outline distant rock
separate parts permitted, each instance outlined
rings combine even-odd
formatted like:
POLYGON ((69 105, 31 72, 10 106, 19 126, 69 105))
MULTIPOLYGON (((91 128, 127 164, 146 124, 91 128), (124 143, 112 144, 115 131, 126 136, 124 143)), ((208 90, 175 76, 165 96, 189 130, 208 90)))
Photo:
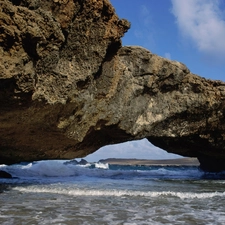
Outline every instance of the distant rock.
POLYGON ((225 170, 225 82, 208 80, 193 74, 184 64, 160 57, 141 47, 121 47, 121 38, 130 27, 130 23, 126 20, 118 18, 109 0, 98 0, 36 1, 26 0, 16 1, 0 0, 0 155, 0 163, 9 164, 25 161, 32 161, 48 159, 68 159, 85 157, 105 145, 146 138, 155 145, 169 152, 199 159, 202 169, 209 171, 216 171, 225 170))
POLYGON ((199 166, 199 161, 195 158, 189 158, 185 157, 187 158, 169 159, 154 160, 144 159, 131 159, 113 158, 105 159, 98 161, 101 163, 107 163, 113 165, 113 164, 120 165, 135 165, 156 166, 199 166))
POLYGON ((82 159, 81 159, 79 163, 78 161, 78 165, 87 165, 88 163, 86 160, 82 159))
POLYGON ((78 164, 78 161, 74 159, 69 161, 64 162, 65 165, 71 164, 76 165, 78 164))
POLYGON ((0 178, 12 178, 12 175, 5 171, 0 170, 0 178))
POLYGON ((86 159, 81 159, 78 163, 78 161, 74 159, 66 162, 63 163, 66 165, 72 164, 73 165, 84 165, 88 164, 88 161, 84 160, 86 159))

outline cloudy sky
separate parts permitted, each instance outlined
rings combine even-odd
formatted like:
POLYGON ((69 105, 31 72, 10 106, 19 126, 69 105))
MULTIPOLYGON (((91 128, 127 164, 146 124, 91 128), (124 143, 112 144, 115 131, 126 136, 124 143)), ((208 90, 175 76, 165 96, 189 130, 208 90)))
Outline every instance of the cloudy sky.
MULTIPOLYGON (((144 47, 156 54, 170 59, 179 61, 183 63, 194 73, 206 78, 211 79, 221 80, 225 81, 224 73, 225 69, 225 0, 110 0, 120 18, 125 18, 131 22, 131 29, 127 32, 122 40, 124 45, 136 45, 144 47)), ((117 157, 126 158, 144 158, 149 159, 172 158, 177 157, 153 146, 146 141, 148 140, 144 140, 137 142, 131 142, 119 145, 104 147, 86 158, 91 161, 96 161, 101 158, 117 157)))

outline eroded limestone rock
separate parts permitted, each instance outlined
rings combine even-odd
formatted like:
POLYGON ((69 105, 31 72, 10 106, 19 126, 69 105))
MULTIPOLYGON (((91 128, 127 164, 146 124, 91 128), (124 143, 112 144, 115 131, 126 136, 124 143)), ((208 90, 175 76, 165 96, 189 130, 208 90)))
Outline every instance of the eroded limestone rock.
POLYGON ((141 47, 121 47, 120 39, 129 28, 130 24, 125 20, 119 20, 108 0, 90 0, 82 1, 78 0, 54 1, 39 0, 31 1, 16 1, 0 0, 0 155, 0 163, 10 163, 46 159, 69 159, 86 156, 104 145, 146 138, 154 144, 170 152, 186 156, 198 157, 204 170, 215 171, 225 169, 224 141, 225 137, 224 116, 225 82, 207 80, 191 73, 187 67, 181 63, 162 58, 141 47))

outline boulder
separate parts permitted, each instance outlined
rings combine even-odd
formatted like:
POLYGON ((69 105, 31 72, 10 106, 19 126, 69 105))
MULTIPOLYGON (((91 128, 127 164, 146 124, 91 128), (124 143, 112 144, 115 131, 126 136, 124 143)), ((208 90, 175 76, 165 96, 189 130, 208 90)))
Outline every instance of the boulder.
POLYGON ((77 165, 78 163, 79 162, 75 159, 73 159, 68 161, 67 161, 62 164, 67 165, 71 165, 69 164, 73 165, 77 165))
POLYGON ((12 175, 5 171, 0 170, 0 178, 12 178, 12 175))
POLYGON ((82 158, 78 164, 81 165, 87 165, 89 163, 85 160, 83 159, 82 158))
POLYGON ((117 17, 113 7, 108 0, 86 0, 16 1, 0 0, 0 78, 0 163, 9 164, 25 161, 31 161, 49 159, 64 159, 81 158, 94 152, 99 148, 105 145, 146 138, 155 145, 169 152, 199 159, 202 169, 210 171, 219 171, 225 169, 225 156, 224 152, 225 126, 224 116, 225 82, 208 80, 191 73, 184 64, 160 57, 141 47, 135 46, 121 46, 121 38, 130 26, 128 21, 117 17))

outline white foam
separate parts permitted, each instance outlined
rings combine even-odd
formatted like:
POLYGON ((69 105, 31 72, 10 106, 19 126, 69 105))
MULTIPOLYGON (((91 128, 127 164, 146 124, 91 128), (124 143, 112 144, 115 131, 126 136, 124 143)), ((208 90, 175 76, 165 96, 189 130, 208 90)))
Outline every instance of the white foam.
POLYGON ((56 177, 67 176, 71 176, 76 175, 75 170, 70 167, 65 165, 61 162, 57 161, 45 162, 47 161, 42 161, 40 162, 35 164, 30 168, 30 172, 31 171, 38 174, 39 176, 56 177))
POLYGON ((144 192, 146 191, 142 191, 120 190, 114 189, 108 190, 85 189, 63 188, 59 188, 55 187, 51 188, 31 186, 27 187, 16 187, 12 189, 22 192, 35 193, 48 193, 65 195, 74 196, 94 196, 98 197, 102 196, 121 197, 149 197, 153 198, 164 197, 176 197, 182 199, 206 199, 216 197, 223 197, 225 196, 225 192, 205 192, 201 193, 185 192, 180 192, 164 191, 160 192, 152 191, 144 192))
POLYGON ((108 163, 104 164, 106 163, 102 163, 98 162, 100 163, 95 163, 95 168, 105 169, 109 169, 109 167, 108 163))
POLYGON ((20 164, 8 166, 6 165, 0 165, 0 168, 3 169, 8 172, 14 177, 24 178, 24 177, 28 178, 32 178, 57 177, 66 177, 77 176, 98 177, 103 177, 103 178, 112 176, 119 173, 117 172, 119 171, 113 171, 109 170, 109 165, 107 164, 99 163, 95 163, 95 168, 91 168, 92 164, 81 165, 67 164, 63 163, 66 161, 54 160, 47 160, 45 161, 41 161, 30 163, 26 165, 20 165, 20 164))
POLYGON ((69 166, 65 165, 64 165, 62 161, 56 161, 52 160, 50 161, 42 161, 31 163, 27 165, 19 165, 5 166, 4 169, 15 177, 58 177, 71 176, 76 175, 76 171, 69 166))
POLYGON ((223 197, 225 196, 225 192, 205 192, 201 193, 185 192, 164 192, 163 195, 166 195, 175 197, 179 197, 181 199, 204 199, 216 197, 223 197))
POLYGON ((83 165, 77 164, 76 166, 87 168, 91 166, 91 163, 88 163, 83 165))

